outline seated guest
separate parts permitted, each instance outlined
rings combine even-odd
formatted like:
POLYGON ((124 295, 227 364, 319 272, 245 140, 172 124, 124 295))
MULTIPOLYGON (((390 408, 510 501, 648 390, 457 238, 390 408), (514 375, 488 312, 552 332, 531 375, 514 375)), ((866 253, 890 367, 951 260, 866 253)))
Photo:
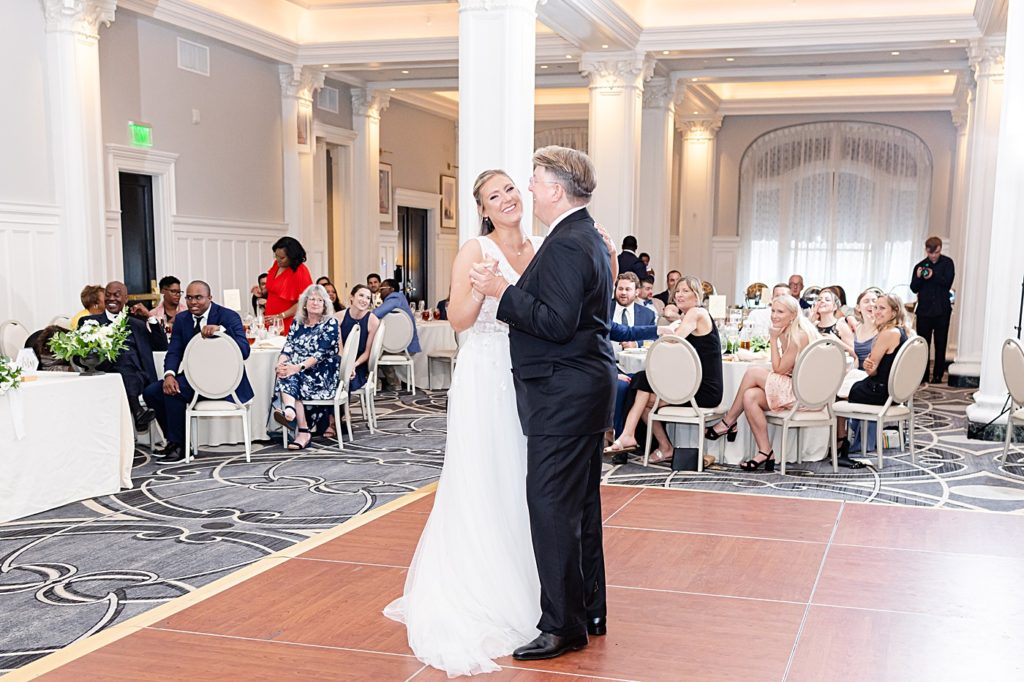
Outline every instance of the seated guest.
POLYGON ((659 316, 663 310, 664 306, 659 299, 654 298, 654 294, 653 290, 655 280, 653 276, 649 274, 640 280, 640 284, 637 295, 637 303, 649 309, 654 311, 656 316, 659 316))
POLYGON ((273 246, 275 261, 268 272, 267 287, 267 303, 264 311, 266 316, 279 318, 283 321, 285 333, 289 330, 297 310, 299 297, 312 283, 312 278, 305 263, 306 253, 303 247, 296 239, 287 236, 279 239, 273 246))
POLYGON ((845 290, 841 285, 830 285, 825 289, 832 291, 835 297, 839 308, 845 308, 847 305, 847 298, 845 290))
POLYGON ((168 334, 173 326, 173 321, 177 313, 186 310, 187 306, 182 298, 182 292, 180 280, 173 276, 165 276, 159 282, 159 289, 162 297, 157 306, 150 310, 143 303, 138 303, 131 307, 130 311, 133 316, 143 319, 156 318, 163 324, 165 330, 168 334))
POLYGON ((267 300, 267 273, 261 273, 258 278, 258 282, 257 286, 253 287, 251 291, 252 297, 252 304, 253 314, 259 316, 265 307, 267 300))
POLYGON ((638 257, 645 267, 646 273, 644 274, 653 276, 653 271, 650 265, 650 255, 645 252, 641 252, 638 257))
POLYGON ((636 253, 638 245, 635 236, 628 235, 623 239, 621 252, 617 255, 618 270, 619 274, 623 274, 627 272, 631 272, 639 279, 647 274, 647 270, 646 266, 639 258, 636 253))
MULTIPOLYGON (((700 360, 702 371, 702 382, 693 398, 699 407, 716 407, 722 402, 723 386, 723 375, 720 337, 714 321, 703 305, 703 289, 701 281, 697 277, 687 276, 679 280, 673 293, 673 299, 682 314, 681 323, 674 333, 686 339, 695 349, 700 360)), ((649 421, 649 415, 656 399, 645 372, 638 372, 633 380, 637 393, 620 436, 605 453, 623 452, 635 449, 638 445, 635 433, 640 420, 649 421)), ((651 454, 649 461, 656 463, 670 459, 673 453, 673 448, 662 423, 656 421, 653 425, 653 434, 658 444, 657 450, 651 454)))
POLYGON ((666 290, 655 295, 654 298, 660 300, 662 304, 667 306, 670 302, 670 296, 677 282, 681 279, 682 275, 678 270, 672 270, 667 273, 666 280, 666 290))
MULTIPOLYGON (((340 325, 339 351, 341 355, 349 335, 354 329, 358 329, 359 341, 356 360, 349 385, 350 391, 356 391, 363 387, 368 379, 369 357, 374 338, 380 325, 380 320, 370 311, 370 290, 366 285, 358 284, 350 291, 350 307, 343 312, 334 314, 340 325)), ((330 425, 324 436, 330 438, 335 436, 334 416, 330 414, 330 425)))
MULTIPOLYGON (((185 412, 195 393, 184 374, 181 365, 186 347, 197 335, 201 340, 225 333, 238 345, 243 359, 248 358, 250 349, 240 317, 236 312, 212 302, 211 287, 205 282, 196 280, 187 285, 185 297, 188 313, 176 316, 167 353, 165 357, 163 379, 147 386, 144 393, 147 405, 153 408, 167 441, 166 446, 159 451, 155 459, 161 462, 173 462, 185 459, 185 412)), ((244 370, 236 392, 238 399, 244 403, 253 398, 253 392, 244 370)))
POLYGON ((321 285, 312 284, 301 294, 296 315, 276 367, 277 384, 274 391, 279 397, 282 407, 274 413, 275 420, 286 428, 296 428, 295 440, 287 446, 294 451, 304 449, 312 440, 310 424, 313 418, 302 405, 303 400, 329 400, 335 396, 339 380, 339 323, 327 309, 328 295, 321 285))
POLYGON ((447 309, 449 301, 449 298, 445 298, 438 302, 437 308, 439 313, 439 320, 447 320, 447 309))
POLYGON ((705 437, 712 441, 726 435, 731 441, 735 439, 737 422, 740 415, 745 413, 758 449, 756 457, 741 464, 744 471, 757 471, 763 463, 766 471, 774 471, 774 455, 764 413, 767 410, 777 411, 791 407, 796 400, 792 384, 792 374, 797 357, 801 350, 818 337, 816 329, 800 312, 799 302, 791 296, 782 296, 772 302, 770 341, 772 364, 771 369, 752 367, 746 370, 732 405, 722 420, 706 429, 705 437))
MULTIPOLYGON (((904 311, 903 303, 899 297, 893 294, 878 296, 874 306, 874 317, 877 333, 868 356, 864 361, 863 368, 868 375, 865 379, 854 383, 850 390, 848 400, 853 403, 884 405, 889 397, 888 384, 893 363, 896 354, 908 337, 903 325, 904 311)), ((845 418, 837 418, 837 430, 839 437, 839 461, 850 468, 859 468, 865 465, 849 459, 849 442, 847 438, 847 427, 845 418)))
POLYGON ((329 282, 323 285, 326 292, 327 292, 330 302, 330 307, 334 314, 340 312, 345 308, 340 301, 335 286, 329 282))
POLYGON ((86 285, 82 290, 80 294, 80 298, 83 309, 74 315, 70 321, 70 329, 77 329, 82 318, 91 315, 99 315, 105 310, 105 298, 104 287, 100 285, 86 285))
MULTIPOLYGON (((820 291, 808 318, 815 326, 818 332, 823 336, 831 335, 841 339, 851 331, 841 311, 838 296, 832 288, 825 288, 820 291)), ((852 347, 848 350, 852 352, 852 347)))
MULTIPOLYGON (((637 298, 637 291, 640 279, 632 272, 620 272, 616 280, 615 293, 615 304, 612 318, 618 323, 624 326, 649 326, 655 324, 656 318, 655 312, 638 303, 637 298)), ((636 347, 635 343, 627 342, 622 344, 623 347, 636 347)))
MULTIPOLYGON (((845 344, 853 348, 856 361, 856 368, 863 370, 865 361, 870 353, 878 332, 874 319, 874 308, 878 294, 876 288, 868 288, 857 297, 853 320, 848 320, 847 331, 843 333, 842 338, 845 344)), ((849 420, 850 440, 849 450, 855 451, 859 449, 863 423, 861 420, 849 420)), ((875 427, 874 422, 868 422, 867 436, 870 442, 874 441, 875 427)), ((840 456, 839 463, 844 466, 859 467, 859 463, 854 460, 845 461, 840 456)))
MULTIPOLYGON (((766 329, 771 328, 771 306, 763 308, 757 308, 750 311, 744 324, 748 326, 766 329)), ((790 294, 789 284, 784 283, 778 283, 772 289, 772 302, 781 296, 790 294)))
POLYGON ((315 282, 316 285, 324 286, 328 284, 332 284, 330 278, 326 276, 320 276, 315 282))
POLYGON ((371 309, 374 309, 380 305, 381 305, 383 297, 381 294, 380 289, 382 280, 379 274, 375 273, 369 273, 366 278, 366 283, 370 290, 371 294, 371 309))
MULTIPOLYGON (((408 315, 413 324, 413 337, 407 349, 410 354, 420 352, 421 348, 415 323, 415 318, 405 294, 398 290, 399 286, 397 280, 389 278, 380 283, 379 291, 382 301, 380 305, 373 309, 373 314, 379 319, 383 319, 386 315, 395 310, 400 310, 408 315)), ((395 368, 391 366, 381 367, 381 379, 386 391, 391 387, 396 387, 400 385, 395 368)))
POLYGON ((66 331, 63 327, 51 325, 30 335, 23 346, 32 350, 38 361, 38 371, 47 371, 72 372, 76 371, 69 362, 55 356, 49 346, 49 342, 56 334, 66 331))
POLYGON ((788 284, 790 291, 790 295, 798 301, 801 309, 807 310, 811 308, 811 304, 806 301, 802 298, 802 293, 804 289, 804 280, 802 275, 794 274, 789 277, 788 284))
MULTIPOLYGON (((154 417, 153 409, 143 408, 139 401, 145 387, 157 379, 153 352, 166 350, 168 346, 166 333, 157 319, 149 319, 147 323, 128 315, 127 321, 130 331, 124 348, 113 363, 105 362, 98 365, 101 370, 120 373, 124 385, 136 429, 140 431, 147 430, 154 417)), ((109 325, 124 308, 128 298, 128 290, 123 282, 113 281, 107 285, 104 293, 105 311, 101 314, 86 316, 79 321, 79 328, 90 319, 102 325, 109 325)))

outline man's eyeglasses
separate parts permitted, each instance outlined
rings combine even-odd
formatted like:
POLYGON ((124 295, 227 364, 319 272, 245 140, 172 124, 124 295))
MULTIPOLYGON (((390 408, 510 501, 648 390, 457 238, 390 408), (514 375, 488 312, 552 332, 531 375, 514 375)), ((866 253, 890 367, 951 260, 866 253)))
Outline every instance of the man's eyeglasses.
POLYGON ((188 301, 202 301, 208 297, 205 295, 186 295, 185 298, 188 301))

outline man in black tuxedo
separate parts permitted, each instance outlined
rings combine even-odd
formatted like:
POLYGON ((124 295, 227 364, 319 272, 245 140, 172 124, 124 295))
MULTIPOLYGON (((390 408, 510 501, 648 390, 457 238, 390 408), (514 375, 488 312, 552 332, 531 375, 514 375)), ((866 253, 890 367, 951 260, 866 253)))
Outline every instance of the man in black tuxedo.
POLYGON ((627 235, 623 240, 622 245, 622 250, 618 256, 618 273, 632 272, 636 275, 638 280, 640 280, 647 275, 647 268, 645 263, 637 256, 636 251, 638 247, 638 243, 635 237, 631 235, 627 235))
MULTIPOLYGON (((156 379, 156 373, 153 352, 166 350, 168 346, 167 337, 161 322, 155 318, 144 321, 128 315, 128 325, 131 332, 126 341, 126 346, 113 363, 105 362, 98 367, 103 370, 120 374, 124 385, 135 427, 139 431, 147 430, 155 415, 153 409, 143 408, 139 401, 146 385, 156 379)), ((105 326, 111 324, 124 308, 128 300, 128 290, 123 282, 112 281, 105 287, 105 309, 103 313, 82 317, 79 322, 79 328, 89 319, 105 326)))
MULTIPOLYGON (((955 266, 952 259, 942 254, 942 241, 939 237, 933 236, 926 240, 925 246, 926 256, 914 268, 910 288, 918 297, 916 309, 916 321, 917 333, 930 345, 934 335, 934 359, 932 377, 932 383, 941 383, 946 367, 946 348, 952 309, 950 293, 955 275, 955 266)), ((923 383, 928 380, 928 368, 926 363, 923 383)))
MULTIPOLYGON (((207 339, 221 333, 231 337, 239 347, 243 359, 248 358, 251 350, 239 314, 213 302, 209 285, 201 280, 188 283, 185 296, 189 314, 182 312, 175 316, 169 348, 164 360, 164 378, 147 386, 144 393, 147 404, 153 407, 158 421, 167 439, 167 444, 155 458, 162 463, 181 461, 185 455, 185 412, 195 393, 180 368, 187 344, 197 335, 207 339)), ((237 397, 243 404, 253 398, 254 394, 243 368, 242 378, 236 390, 237 397)))
POLYGON ((500 299, 496 318, 509 324, 512 367, 520 420, 528 441, 527 494, 534 550, 541 586, 540 637, 513 652, 518 661, 551 658, 588 645, 588 634, 603 635, 606 631, 605 581, 599 491, 603 434, 611 426, 616 370, 609 340, 612 302, 612 265, 608 249, 585 207, 596 185, 592 161, 580 151, 559 147, 545 147, 535 152, 530 183, 536 216, 550 228, 549 235, 514 287, 494 272, 493 263, 478 264, 470 274, 476 291, 500 299))
MULTIPOLYGON (((668 305, 670 301, 669 298, 674 287, 682 277, 682 274, 677 270, 672 270, 667 273, 666 280, 666 290, 655 295, 654 297, 664 305, 668 305)), ((674 300, 670 302, 674 305, 674 300)))

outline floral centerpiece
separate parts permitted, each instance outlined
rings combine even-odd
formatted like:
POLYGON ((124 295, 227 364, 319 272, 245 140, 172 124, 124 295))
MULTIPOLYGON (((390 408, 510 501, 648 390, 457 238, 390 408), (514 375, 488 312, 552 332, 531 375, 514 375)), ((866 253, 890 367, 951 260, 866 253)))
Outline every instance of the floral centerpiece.
POLYGON ((750 350, 753 352, 760 352, 769 350, 769 337, 764 335, 752 335, 750 343, 750 350))
POLYGON ((100 373, 94 368, 103 361, 114 362, 125 345, 130 332, 127 315, 123 310, 110 325, 101 325, 94 320, 86 320, 77 330, 58 333, 49 341, 49 347, 58 358, 77 364, 85 368, 85 374, 93 374, 100 373))
POLYGON ((15 389, 22 383, 22 368, 9 358, 5 356, 0 356, 0 395, 4 395, 7 391, 15 389))

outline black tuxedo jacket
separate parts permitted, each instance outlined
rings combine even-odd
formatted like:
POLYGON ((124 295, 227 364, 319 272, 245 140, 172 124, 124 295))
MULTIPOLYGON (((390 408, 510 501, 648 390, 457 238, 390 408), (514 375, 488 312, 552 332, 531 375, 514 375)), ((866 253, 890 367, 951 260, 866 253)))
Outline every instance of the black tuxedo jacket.
POLYGON ((632 272, 640 279, 647 275, 647 270, 642 260, 634 254, 629 252, 624 251, 617 256, 619 273, 632 272))
POLYGON ((602 432, 611 426, 614 407, 616 370, 609 337, 613 301, 611 295, 613 286, 609 254, 586 209, 582 208, 563 219, 546 239, 516 285, 507 288, 499 303, 497 318, 510 325, 511 358, 521 424, 526 435, 579 436, 602 432))
MULTIPOLYGON (((121 352, 114 363, 102 363, 106 371, 116 371, 120 373, 129 371, 143 374, 147 382, 155 381, 157 377, 153 355, 153 351, 165 351, 169 346, 163 323, 151 325, 129 315, 127 319, 131 331, 126 342, 126 346, 121 352)), ((79 320, 79 328, 87 320, 93 320, 104 326, 111 323, 105 312, 95 315, 85 316, 79 320)))

